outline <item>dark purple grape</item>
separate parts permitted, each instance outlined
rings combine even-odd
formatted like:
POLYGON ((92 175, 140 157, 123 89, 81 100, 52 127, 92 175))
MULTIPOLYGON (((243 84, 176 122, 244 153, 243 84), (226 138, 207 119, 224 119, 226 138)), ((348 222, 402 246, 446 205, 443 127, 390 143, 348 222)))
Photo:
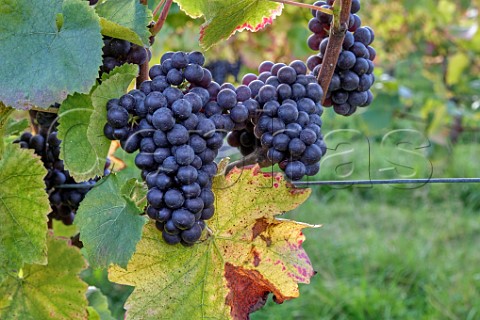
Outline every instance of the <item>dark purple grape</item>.
POLYGON ((304 163, 300 161, 292 161, 294 162, 290 162, 286 165, 285 172, 286 176, 290 179, 295 181, 300 180, 305 176, 306 170, 304 163))
POLYGON ((135 64, 140 65, 146 62, 148 57, 148 54, 146 49, 140 46, 133 44, 132 44, 127 56, 126 59, 127 62, 135 64))
MULTIPOLYGON (((174 245, 180 243, 182 239, 178 233, 176 234, 169 234, 167 230, 163 230, 162 235, 163 238, 167 244, 174 245)), ((167 226, 166 224, 165 227, 167 226)))
POLYGON ((173 145, 175 145, 179 146, 187 143, 189 139, 189 133, 187 129, 183 126, 179 124, 175 124, 171 130, 167 133, 167 138, 169 142, 173 145))
POLYGON ((153 113, 153 117, 152 124, 156 129, 159 129, 163 131, 167 131, 175 127, 175 120, 173 116, 173 112, 170 109, 166 108, 160 108, 153 113))
POLYGON ((342 51, 339 56, 337 63, 337 65, 340 69, 345 70, 347 70, 351 68, 355 65, 357 59, 353 53, 349 51, 342 51))
MULTIPOLYGON (((187 59, 188 63, 192 64, 196 64, 202 66, 203 66, 205 62, 205 58, 202 52, 194 51, 189 53, 188 52, 187 59)), ((173 53, 172 54, 173 56, 173 53)))
POLYGON ((218 105, 223 108, 229 110, 236 106, 237 102, 237 96, 235 91, 230 89, 222 89, 218 94, 217 99, 218 105))
POLYGON ((164 201, 167 206, 172 209, 176 209, 181 208, 185 200, 181 192, 175 189, 169 189, 164 195, 164 201))
POLYGON ((195 224, 189 229, 185 230, 181 232, 181 236, 182 240, 188 244, 192 244, 199 240, 201 238, 202 232, 203 231, 200 225, 199 224, 195 224))
POLYGON ((172 110, 175 117, 182 120, 189 118, 192 114, 192 106, 189 101, 184 99, 181 99, 176 101, 172 104, 171 109, 172 110))
POLYGON ((204 75, 204 73, 203 69, 200 65, 196 64, 188 64, 184 71, 185 79, 190 82, 193 83, 199 82, 203 79, 204 75))

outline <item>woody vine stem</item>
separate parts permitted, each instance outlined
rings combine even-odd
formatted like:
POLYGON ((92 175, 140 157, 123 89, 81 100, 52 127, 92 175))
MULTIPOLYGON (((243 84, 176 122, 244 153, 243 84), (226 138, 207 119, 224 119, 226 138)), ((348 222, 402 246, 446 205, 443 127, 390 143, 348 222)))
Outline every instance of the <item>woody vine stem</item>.
MULTIPOLYGON (((269 1, 282 3, 295 6, 317 10, 333 15, 329 42, 324 56, 324 60, 317 79, 325 94, 327 92, 334 73, 338 58, 342 49, 342 46, 347 29, 348 21, 351 8, 352 0, 335 0, 333 7, 333 11, 324 9, 319 7, 288 0, 269 0, 269 1)), ((239 160, 231 163, 227 166, 225 174, 227 173, 235 167, 243 167, 257 164, 261 167, 268 167, 272 165, 271 161, 267 158, 266 154, 267 150, 258 147, 254 152, 239 160)))

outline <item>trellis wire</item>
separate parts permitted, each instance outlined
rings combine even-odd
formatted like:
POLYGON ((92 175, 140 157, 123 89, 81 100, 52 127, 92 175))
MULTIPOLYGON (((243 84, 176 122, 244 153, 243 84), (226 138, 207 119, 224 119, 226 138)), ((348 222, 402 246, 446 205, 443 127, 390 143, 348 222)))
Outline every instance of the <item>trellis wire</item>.
MULTIPOLYGON (((300 187, 316 185, 344 185, 348 186, 355 185, 381 185, 404 184, 447 184, 470 183, 480 183, 480 178, 426 178, 422 179, 401 179, 367 180, 336 180, 314 181, 305 181, 293 182, 294 187, 300 187)), ((71 189, 75 189, 84 188, 89 189, 94 186, 91 185, 65 184, 63 185, 56 186, 56 188, 71 189)))
POLYGON ((294 186, 298 187, 302 186, 323 185, 348 185, 346 186, 355 185, 380 185, 403 184, 447 184, 470 183, 480 183, 480 178, 427 178, 423 179, 400 179, 358 180, 336 180, 314 181, 307 181, 293 182, 294 186))

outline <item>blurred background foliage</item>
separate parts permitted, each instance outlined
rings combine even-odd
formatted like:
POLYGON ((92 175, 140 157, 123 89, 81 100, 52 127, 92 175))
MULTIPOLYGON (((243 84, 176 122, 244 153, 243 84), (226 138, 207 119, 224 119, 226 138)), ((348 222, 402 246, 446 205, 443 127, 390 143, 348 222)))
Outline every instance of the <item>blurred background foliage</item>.
MULTIPOLYGON (((270 299, 265 308, 253 314, 251 319, 480 319, 480 188, 475 184, 457 185, 420 185, 345 187, 314 187, 314 195, 301 207, 286 216, 302 221, 325 224, 321 230, 306 230, 305 247, 317 272, 310 285, 301 285, 301 297, 277 307, 270 299)), ((326 108, 323 130, 330 151, 322 161, 322 171, 315 179, 370 179, 448 177, 479 177, 480 87, 480 42, 479 17, 480 1, 410 0, 362 0, 361 18, 364 25, 372 26, 377 34, 374 46, 377 51, 376 68, 375 100, 371 106, 348 118, 342 118, 326 108)), ((208 63, 222 60, 235 67, 225 81, 237 83, 246 72, 254 72, 261 61, 288 62, 297 59, 305 60, 312 53, 307 46, 309 10, 288 6, 272 25, 257 33, 238 33, 206 53, 208 63)), ((202 21, 190 19, 174 5, 163 29, 156 39, 151 64, 158 63, 162 52, 199 50, 198 37, 202 21)), ((104 273, 87 271, 84 279, 98 287, 108 298, 109 306, 116 318, 121 319, 123 303, 132 289, 109 284, 104 273)), ((153 9, 157 0, 150 0, 149 4, 153 9)))

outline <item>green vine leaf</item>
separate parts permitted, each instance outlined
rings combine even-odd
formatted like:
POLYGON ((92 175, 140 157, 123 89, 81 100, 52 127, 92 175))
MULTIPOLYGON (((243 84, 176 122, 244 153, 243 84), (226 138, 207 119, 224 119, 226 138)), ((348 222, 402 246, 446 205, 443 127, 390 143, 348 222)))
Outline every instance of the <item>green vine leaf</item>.
POLYGON ((46 258, 47 248, 46 244, 47 224, 47 216, 50 211, 48 196, 45 191, 45 185, 43 179, 47 173, 39 158, 33 155, 33 151, 22 149, 17 145, 6 145, 4 156, 0 163, 0 280, 6 271, 17 270, 25 263, 47 264, 46 258))
POLYGON ((9 137, 13 136, 17 136, 19 135, 29 128, 29 123, 27 119, 20 119, 10 118, 5 128, 4 136, 9 137))
POLYGON ((58 114, 59 120, 58 133, 58 137, 62 140, 60 157, 64 162, 65 167, 76 181, 84 181, 98 176, 102 176, 106 159, 106 155, 104 156, 97 154, 95 149, 87 138, 87 132, 93 110, 92 100, 89 95, 77 93, 68 97, 61 106, 58 114))
POLYGON ((87 298, 89 302, 89 320, 95 319, 108 320, 116 320, 112 315, 108 305, 108 299, 98 288, 88 289, 87 298))
POLYGON ((281 213, 295 208, 309 197, 310 189, 291 189, 281 175, 262 173, 257 167, 244 170, 234 169, 227 177, 217 176, 213 186, 216 197, 216 212, 214 218, 208 221, 211 237, 205 231, 201 241, 191 247, 167 245, 153 222, 146 225, 142 239, 137 246, 137 250, 125 270, 115 266, 110 268, 109 275, 111 281, 136 287, 126 303, 127 316, 133 319, 248 319, 248 314, 263 304, 267 295, 272 292, 279 303, 299 296, 298 283, 308 283, 314 272, 309 259, 301 245, 305 239, 302 229, 316 226, 275 218, 281 213))
POLYGON ((8 125, 9 118, 13 111, 13 109, 6 107, 0 102, 0 158, 1 160, 3 155, 4 149, 4 142, 3 138, 8 125))
POLYGON ((102 48, 103 44, 98 17, 86 1, 76 0, 33 0, 4 1, 1 7, 0 32, 0 55, 2 59, 0 66, 0 99, 5 105, 20 109, 27 109, 35 105, 42 108, 47 108, 56 102, 61 102, 70 94, 74 92, 87 93, 94 84, 98 74, 98 69, 102 62, 102 48), (57 27, 59 20, 63 22, 57 27))
POLYGON ((59 118, 58 136, 62 140, 61 157, 64 161, 65 167, 76 181, 82 181, 103 175, 105 163, 111 141, 106 138, 103 133, 103 128, 106 121, 106 102, 111 98, 118 97, 126 92, 127 87, 135 77, 138 71, 138 67, 128 64, 115 69, 110 76, 93 90, 92 95, 80 94, 75 94, 67 98, 61 106, 58 114, 59 118))
POLYGON ((107 122, 107 116, 106 105, 108 101, 113 98, 117 98, 126 93, 127 90, 130 84, 135 78, 139 71, 138 66, 131 64, 126 64, 114 69, 108 76, 104 78, 102 84, 95 89, 92 94, 93 112, 90 117, 89 126, 87 132, 87 138, 99 158, 106 159, 111 142, 104 135, 104 127, 107 122))
POLYGON ((81 270, 86 267, 85 261, 77 248, 69 245, 67 241, 48 236, 48 265, 27 265, 18 272, 9 274, 7 279, 0 288, 0 318, 4 320, 11 320, 18 319, 27 320, 50 319, 67 320, 86 319, 87 300, 85 295, 88 285, 81 280, 78 275, 81 270))
POLYGON ((95 188, 90 191, 82 202, 77 213, 74 224, 78 225, 80 232, 80 239, 83 243, 90 265, 94 268, 104 268, 113 263, 122 266, 126 266, 132 255, 135 251, 136 246, 141 237, 143 227, 146 222, 146 218, 140 214, 143 213, 130 198, 132 181, 125 182, 131 187, 125 187, 125 184, 118 179, 115 174, 111 174, 106 178, 102 179, 95 188))
POLYGON ((119 39, 124 39, 141 46, 149 46, 149 38, 151 35, 149 29, 147 27, 152 20, 152 13, 147 6, 142 5, 139 0, 108 0, 96 5, 96 12, 101 18, 100 23, 102 27, 102 34, 119 39))
POLYGON ((203 48, 208 49, 223 39, 227 39, 236 32, 246 30, 255 32, 264 28, 267 24, 271 24, 276 17, 281 14, 283 8, 283 4, 273 2, 264 0, 216 0, 212 1, 208 0, 174 0, 186 14, 194 18, 205 17, 205 23, 201 29, 200 43, 203 48))

